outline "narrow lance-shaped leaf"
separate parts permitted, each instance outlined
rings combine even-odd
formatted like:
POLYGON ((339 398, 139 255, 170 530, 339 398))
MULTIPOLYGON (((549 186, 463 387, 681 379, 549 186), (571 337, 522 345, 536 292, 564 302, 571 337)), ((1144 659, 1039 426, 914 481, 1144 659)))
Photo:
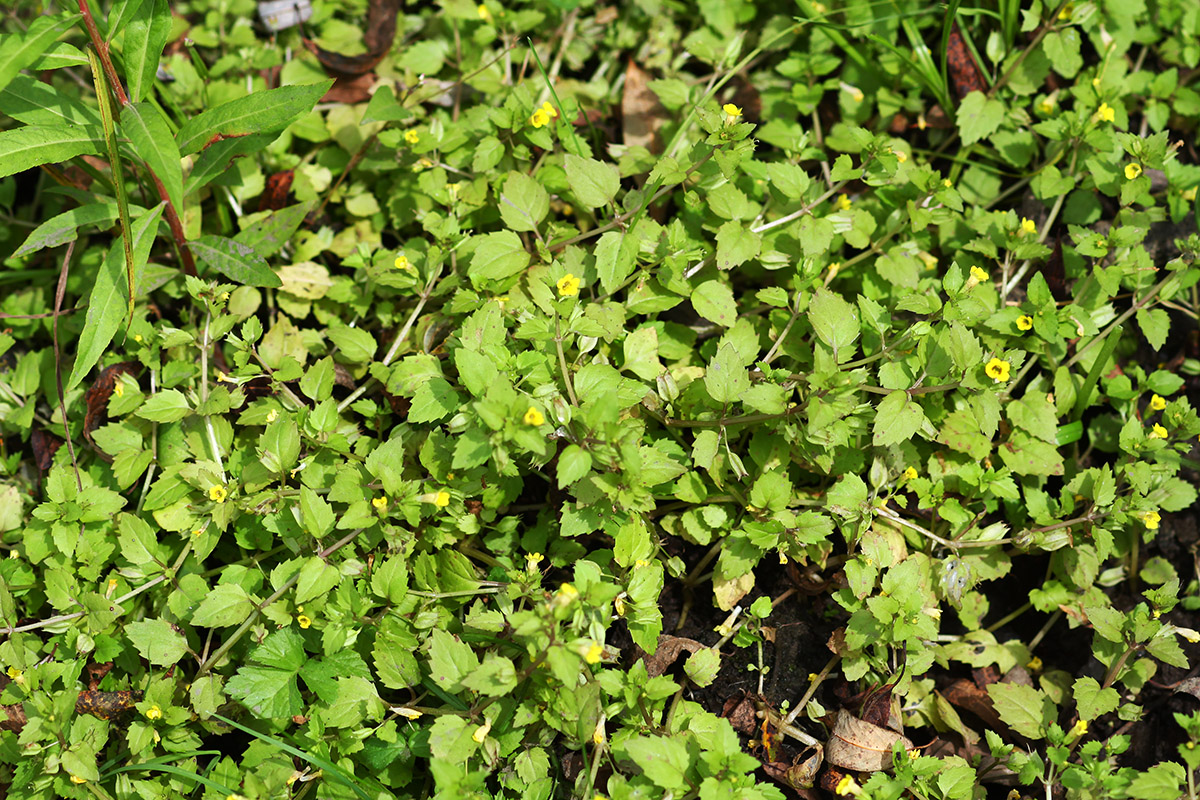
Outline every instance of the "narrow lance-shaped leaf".
POLYGON ((317 84, 285 86, 236 99, 207 110, 187 121, 180 130, 177 138, 181 154, 188 155, 201 149, 215 136, 240 136, 249 134, 279 131, 311 110, 333 83, 329 80, 317 84))
POLYGON ((153 173, 161 180, 172 205, 179 214, 183 214, 183 177, 179 152, 167 122, 158 109, 147 103, 138 103, 122 109, 120 121, 122 130, 129 138, 135 151, 153 173))
MULTIPOLYGON (((65 391, 69 391, 79 384, 101 357, 125 319, 125 307, 122 301, 128 292, 128 274, 125 267, 121 242, 114 242, 102 264, 89 298, 86 319, 80 338, 76 359, 65 391)), ((131 227, 131 235, 134 263, 139 269, 145 265, 155 238, 157 225, 164 205, 160 203, 134 221, 131 227)))
POLYGON ((16 76, 0 94, 0 106, 6 114, 29 125, 91 125, 99 127, 101 123, 98 112, 77 99, 54 88, 51 84, 40 81, 28 75, 22 74, 16 76))
POLYGON ((77 13, 64 17, 39 16, 35 19, 23 34, 5 36, 0 42, 0 89, 6 87, 20 71, 30 65, 66 31, 72 27, 80 17, 77 13))
POLYGON ((171 12, 166 0, 144 0, 125 30, 123 51, 126 81, 130 102, 137 103, 148 95, 155 79, 159 62, 171 31, 171 12))
POLYGON ((76 208, 57 215, 44 222, 32 231, 21 246, 13 253, 14 257, 22 257, 46 248, 58 246, 77 239, 79 228, 85 225, 108 223, 117 218, 119 212, 115 203, 101 201, 76 208))
POLYGON ((252 286, 277 287, 282 286, 282 281, 270 268, 265 260, 250 246, 225 237, 210 235, 194 240, 191 244, 192 249, 198 259, 210 268, 239 283, 252 286))
POLYGON ((64 127, 50 126, 26 126, 0 132, 0 179, 44 164, 62 162, 83 154, 95 155, 100 152, 103 133, 100 129, 89 126, 64 127))

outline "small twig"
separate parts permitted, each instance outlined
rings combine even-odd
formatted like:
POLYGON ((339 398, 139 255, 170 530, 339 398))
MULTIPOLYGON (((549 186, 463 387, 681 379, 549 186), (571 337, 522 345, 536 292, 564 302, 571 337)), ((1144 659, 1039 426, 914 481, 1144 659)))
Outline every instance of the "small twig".
POLYGON ((62 376, 62 357, 58 335, 58 321, 65 292, 70 262, 76 241, 71 241, 68 245, 62 264, 55 294, 55 309, 53 315, 52 334, 55 363, 55 374, 59 404, 64 430, 64 436, 74 471, 78 490, 83 491, 82 483, 67 416, 64 387, 62 376))

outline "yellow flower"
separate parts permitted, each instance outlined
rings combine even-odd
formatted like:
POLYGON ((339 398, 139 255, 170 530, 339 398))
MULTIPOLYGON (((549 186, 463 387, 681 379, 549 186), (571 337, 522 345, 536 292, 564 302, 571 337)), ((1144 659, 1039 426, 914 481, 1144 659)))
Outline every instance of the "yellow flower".
POLYGON ((485 722, 476 729, 472 735, 472 739, 477 743, 483 743, 491 729, 491 721, 485 719, 485 722))
POLYGON ((371 499, 371 503, 373 507, 380 511, 382 511, 386 509, 388 505, 388 501, 385 495, 371 499))
POLYGON ((1142 174, 1143 170, 1140 164, 1135 162, 1127 165, 1124 169, 1124 173, 1127 180, 1134 180, 1142 174))
POLYGON ((1022 218, 1020 225, 1020 235, 1031 234, 1036 234, 1038 230, 1036 223, 1032 220, 1028 218, 1022 218))
POLYGON ((440 508, 444 508, 448 506, 451 498, 449 492, 445 490, 441 490, 436 495, 434 499, 434 505, 440 508))
POLYGON ((1167 438, 1168 434, 1167 430, 1162 425, 1155 423, 1152 427, 1152 431, 1148 434, 1148 438, 1165 439, 1167 438))
POLYGON ((1026 667, 1030 672, 1039 672, 1042 670, 1043 664, 1042 660, 1038 657, 1034 656, 1027 662, 1026 667))
POLYGON ((557 118, 559 115, 558 110, 548 101, 543 103, 541 109, 547 113, 550 118, 557 118))
POLYGON ((227 491, 224 486, 218 485, 214 485, 209 488, 208 493, 209 499, 219 504, 224 503, 227 498, 227 491))
POLYGON ((114 384, 113 393, 118 397, 123 397, 124 391, 124 383, 119 380, 114 384))
POLYGON ((851 201, 849 197, 843 194, 844 195, 839 195, 835 203, 836 208, 843 211, 848 210, 851 206, 851 201))
POLYGON ((420 137, 419 133, 415 130, 411 130, 405 131, 404 137, 406 142, 412 145, 415 145, 419 143, 420 137))
POLYGON ((486 22, 489 22, 493 19, 490 11, 485 4, 480 4, 477 9, 477 12, 480 19, 486 22))
POLYGON ((864 93, 857 87, 844 82, 840 82, 840 87, 851 95, 855 102, 861 103, 864 99, 864 93))
POLYGON ((1098 120, 1108 122, 1113 122, 1115 119, 1115 110, 1107 104, 1102 102, 1097 111, 1094 117, 1098 120))
POLYGON ((908 158, 907 154, 902 151, 893 151, 893 153, 897 159, 900 164, 906 163, 908 158))
POLYGON ((272 423, 278 419, 278 413, 277 409, 271 409, 268 413, 266 417, 266 423, 272 423))
POLYGON ((859 790, 859 786, 853 776, 849 775, 845 775, 837 784, 835 790, 836 794, 840 796, 844 796, 852 794, 857 794, 859 790))
POLYGON ((1088 732, 1088 721, 1081 719, 1075 723, 1070 732, 1073 737, 1077 738, 1082 736, 1088 732))
POLYGON ((537 109, 530 118, 530 124, 535 128, 539 128, 549 124, 551 117, 544 109, 537 109))
POLYGON ((943 179, 942 184, 944 188, 949 189, 953 187, 952 181, 949 178, 943 179))
POLYGON ((828 265, 828 279, 831 280, 837 275, 841 267, 841 262, 834 262, 828 265))
POLYGON ((140 334, 135 334, 133 338, 134 338, 135 342, 140 343, 144 340, 142 335, 140 334))
POLYGON ((624 596, 618 595, 614 600, 614 611, 619 616, 624 616, 625 612, 625 607, 624 596))
POLYGON ((906 480, 912 480, 918 478, 918 472, 914 467, 910 466, 905 469, 902 477, 906 480))
POLYGON ((584 654, 584 661, 589 664, 596 664, 601 662, 604 651, 603 646, 594 642, 593 641, 584 654))
POLYGON ((1197 187, 1192 187, 1181 192, 1181 197, 1185 200, 1190 202, 1195 200, 1197 195, 1197 187))
POLYGON ((572 604, 579 596, 579 592, 571 583, 562 583, 552 599, 551 604, 552 608, 564 608, 572 604))
POLYGON ((1157 530, 1160 524, 1161 518, 1160 514, 1156 511, 1151 511, 1143 515, 1142 519, 1146 528, 1150 530, 1157 530))
POLYGON ((734 124, 743 114, 742 109, 731 103, 726 103, 722 109, 726 115, 727 124, 734 124))
POLYGON ((408 719, 417 719, 423 716, 423 712, 415 709, 404 707, 391 708, 397 714, 408 719))
POLYGON ((162 711, 158 705, 152 705, 145 713, 146 718, 152 720, 160 719, 162 716, 162 711))
POLYGON ((1149 404, 1151 409, 1155 411, 1161 411, 1165 409, 1167 403, 1165 399, 1157 394, 1153 394, 1149 404))
POLYGON ((1010 375, 1010 362, 994 357, 985 365, 985 373, 997 383, 1008 382, 1010 375))
POLYGON ((979 267, 977 266, 970 266, 970 275, 978 282, 982 282, 988 280, 988 273, 979 267))
POLYGON ((1058 14, 1058 19, 1062 21, 1070 20, 1074 11, 1074 5, 1075 4, 1068 2, 1058 14))
POLYGON ((523 416, 523 420, 526 425, 537 427, 545 423, 545 419, 544 416, 536 407, 530 406, 523 416))
POLYGON ((87 783, 87 779, 72 775, 70 777, 70 781, 75 784, 79 785, 87 783))
POLYGON ((1031 317, 1027 315, 1020 315, 1016 320, 1016 327, 1021 331, 1029 331, 1033 326, 1033 321, 1031 317))
POLYGON ((603 717, 597 724, 593 732, 592 738, 593 744, 599 746, 604 744, 606 740, 606 735, 603 717))
POLYGON ((1047 97, 1040 102, 1039 108, 1043 113, 1048 114, 1054 110, 1055 104, 1052 97, 1047 97))
POLYGON ((412 268, 410 262, 405 255, 402 253, 397 255, 394 261, 394 267, 403 270, 411 270, 412 268))
POLYGON ((564 297, 575 296, 579 293, 580 279, 571 273, 568 273, 558 280, 556 284, 559 295, 564 297))
POLYGON ((312 620, 308 616, 304 615, 299 615, 295 618, 298 624, 302 629, 307 629, 312 625, 312 620))

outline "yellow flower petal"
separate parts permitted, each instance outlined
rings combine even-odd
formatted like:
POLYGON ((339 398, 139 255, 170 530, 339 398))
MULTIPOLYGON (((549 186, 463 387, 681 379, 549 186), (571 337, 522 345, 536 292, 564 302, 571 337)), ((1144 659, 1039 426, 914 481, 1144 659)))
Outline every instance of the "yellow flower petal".
POLYGON ((545 419, 543 414, 536 407, 530 406, 523 416, 523 420, 526 425, 537 427, 545 423, 545 419))
POLYGON ((1124 170, 1124 174, 1127 180, 1133 180, 1140 176, 1143 171, 1142 166, 1138 163, 1134 162, 1125 166, 1124 170))
POLYGON ((1031 317, 1027 315, 1021 315, 1016 320, 1016 327, 1021 331, 1027 331, 1033 328, 1033 321, 1031 317))

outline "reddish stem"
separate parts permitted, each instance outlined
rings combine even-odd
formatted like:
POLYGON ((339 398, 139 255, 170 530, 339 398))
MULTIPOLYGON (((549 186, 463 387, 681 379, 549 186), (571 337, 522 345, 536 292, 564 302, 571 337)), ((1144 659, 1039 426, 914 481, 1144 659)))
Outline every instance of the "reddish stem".
MULTIPOLYGON (((118 104, 122 109, 130 105, 129 99, 118 77, 110 56, 108 44, 100 35, 87 0, 77 0, 80 11, 91 42, 97 54, 109 84, 115 94, 118 104)), ((197 275, 193 256, 188 246, 178 210, 174 208, 164 185, 159 177, 147 166, 160 199, 166 203, 164 213, 181 260, 185 274, 193 276, 197 275)), ((120 176, 114 175, 114 180, 120 180, 120 176)))

